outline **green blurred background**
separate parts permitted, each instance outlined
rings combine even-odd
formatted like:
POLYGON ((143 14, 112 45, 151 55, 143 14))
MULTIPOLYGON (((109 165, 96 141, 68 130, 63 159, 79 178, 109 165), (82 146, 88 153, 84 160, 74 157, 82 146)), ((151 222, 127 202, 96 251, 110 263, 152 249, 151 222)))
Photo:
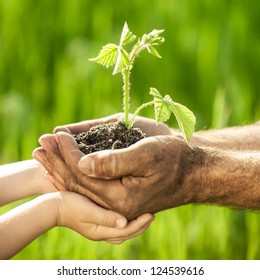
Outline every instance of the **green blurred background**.
MULTIPOLYGON (((139 36, 154 29, 165 29, 165 43, 158 48, 161 60, 144 53, 136 62, 132 75, 132 107, 135 108, 143 102, 149 100, 148 92, 150 86, 156 87, 163 94, 169 93, 174 100, 184 104, 194 111, 197 118, 196 130, 251 123, 260 119, 260 2, 256 0, 217 1, 203 0, 154 0, 98 1, 84 0, 0 0, 0 164, 31 158, 31 152, 38 145, 37 140, 40 135, 51 132, 55 126, 104 116, 122 111, 121 82, 120 74, 112 77, 112 69, 108 70, 96 64, 89 62, 88 58, 95 56, 101 47, 108 42, 118 42, 123 23, 127 20, 130 30, 139 36)), ((89 241, 68 229, 56 228, 43 235, 14 257, 14 259, 260 259, 260 214, 247 211, 241 211, 210 206, 194 206, 190 205, 162 212, 156 215, 156 219, 146 233, 119 246, 89 241)), ((153 117, 152 109, 142 111, 143 116, 153 117)), ((18 204, 12 204, 1 208, 2 213, 18 204)), ((174 121, 169 121, 168 125, 175 126, 174 121)))

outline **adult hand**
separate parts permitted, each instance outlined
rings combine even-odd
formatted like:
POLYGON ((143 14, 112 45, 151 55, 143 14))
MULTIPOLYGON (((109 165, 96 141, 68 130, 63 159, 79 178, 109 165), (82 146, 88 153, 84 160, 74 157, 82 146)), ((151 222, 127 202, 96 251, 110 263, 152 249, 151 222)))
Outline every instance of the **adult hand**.
POLYGON ((187 143, 173 136, 164 136, 148 137, 125 149, 115 150, 108 150, 86 155, 80 152, 75 141, 72 136, 67 133, 59 132, 56 137, 59 147, 55 146, 55 141, 54 136, 50 135, 42 136, 40 141, 45 151, 41 155, 39 159, 54 179, 53 182, 58 181, 62 178, 67 189, 78 192, 87 196, 97 203, 109 209, 112 209, 130 219, 134 218, 143 213, 153 213, 187 203, 193 202, 196 192, 196 187, 199 186, 199 176, 197 172, 196 164, 194 165, 195 152, 187 143))
MULTIPOLYGON (((105 123, 121 121, 123 121, 124 115, 123 113, 119 113, 107 117, 98 119, 92 120, 83 121, 78 123, 70 124, 63 126, 59 126, 54 129, 54 133, 56 133, 60 131, 66 132, 72 134, 77 134, 81 132, 85 132, 87 131, 94 126, 105 123)), ((147 136, 166 135, 170 135, 176 132, 174 132, 166 125, 162 123, 158 124, 157 124, 155 120, 143 117, 136 116, 134 126, 140 128, 147 136)))

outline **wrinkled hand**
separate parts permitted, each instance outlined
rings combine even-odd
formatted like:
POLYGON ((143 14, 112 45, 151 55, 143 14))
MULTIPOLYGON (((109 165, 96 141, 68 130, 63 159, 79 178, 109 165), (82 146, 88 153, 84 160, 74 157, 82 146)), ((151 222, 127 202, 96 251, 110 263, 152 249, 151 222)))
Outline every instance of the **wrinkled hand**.
POLYGON ((145 214, 128 223, 126 219, 114 211, 107 210, 97 205, 87 198, 79 194, 71 192, 59 192, 58 215, 58 219, 57 224, 60 226, 64 226, 70 228, 89 239, 97 241, 103 240, 113 244, 121 243, 126 240, 134 237, 144 232, 148 227, 155 217, 151 214, 145 214))
MULTIPOLYGON (((60 131, 67 132, 73 134, 77 134, 84 131, 84 132, 87 131, 94 126, 99 125, 105 123, 113 122, 122 121, 124 117, 124 113, 119 113, 104 118, 93 120, 83 121, 78 123, 70 124, 69 125, 56 127, 54 131, 55 133, 60 131)), ((140 128, 147 136, 166 135, 171 135, 172 131, 168 127, 168 126, 162 123, 158 124, 156 124, 155 120, 150 119, 148 118, 140 117, 136 116, 134 126, 140 128)))
MULTIPOLYGON (((48 142, 48 147, 51 151, 47 157, 46 151, 42 148, 35 149, 33 153, 33 157, 37 160, 42 163, 46 170, 51 170, 51 172, 46 172, 46 176, 55 186, 57 190, 62 191, 67 189, 77 191, 79 187, 72 186, 68 187, 67 185, 65 188, 65 181, 70 183, 70 175, 73 179, 73 175, 68 169, 67 175, 65 180, 55 169, 53 165, 53 161, 58 157, 62 158, 57 145, 56 141, 54 141, 54 137, 50 135, 44 135, 40 139, 44 142, 48 142), (51 156, 55 155, 54 158, 51 156), (53 176, 49 175, 52 174, 53 176)), ((100 124, 112 122, 122 121, 124 117, 124 113, 119 113, 104 118, 79 122, 80 123, 69 124, 65 126, 59 126, 54 129, 54 133, 61 131, 66 132, 70 134, 77 134, 84 131, 85 132, 89 130, 92 127, 100 124)), ((147 136, 164 135, 170 135, 174 132, 168 128, 165 124, 161 123, 158 126, 155 121, 151 119, 142 117, 135 117, 135 126, 141 129, 147 136)), ((85 195, 89 195, 92 199, 94 195, 86 190, 84 192, 85 195)), ((104 205, 98 197, 96 197, 92 200, 99 201, 101 205, 104 205)), ((58 164, 62 164, 61 160, 58 164)), ((175 133, 176 136, 181 137, 175 133)), ((64 162, 63 165, 64 168, 64 162)))
POLYGON ((149 137, 142 140, 128 148, 119 150, 109 150, 85 155, 79 150, 75 141, 72 136, 67 133, 60 132, 55 135, 46 135, 40 138, 40 142, 45 150, 38 150, 35 156, 45 167, 53 179, 53 182, 56 186, 60 184, 64 186, 69 190, 78 192, 89 197, 94 201, 106 208, 114 210, 130 219, 134 218, 143 213, 154 213, 166 209, 191 202, 196 192, 195 185, 196 171, 193 166, 194 156, 194 150, 185 142, 173 136, 163 136, 149 137), (55 137, 57 142, 59 146, 55 143, 55 137))

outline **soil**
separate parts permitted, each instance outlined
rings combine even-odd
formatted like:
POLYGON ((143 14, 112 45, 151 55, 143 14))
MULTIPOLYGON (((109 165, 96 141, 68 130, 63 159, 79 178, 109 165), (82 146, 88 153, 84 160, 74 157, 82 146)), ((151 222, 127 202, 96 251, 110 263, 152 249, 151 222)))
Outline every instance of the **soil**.
POLYGON ((88 132, 84 132, 77 134, 73 135, 79 146, 79 148, 83 153, 87 154, 98 151, 109 149, 117 149, 126 148, 147 136, 139 129, 134 127, 128 130, 123 122, 112 122, 92 127, 88 132))

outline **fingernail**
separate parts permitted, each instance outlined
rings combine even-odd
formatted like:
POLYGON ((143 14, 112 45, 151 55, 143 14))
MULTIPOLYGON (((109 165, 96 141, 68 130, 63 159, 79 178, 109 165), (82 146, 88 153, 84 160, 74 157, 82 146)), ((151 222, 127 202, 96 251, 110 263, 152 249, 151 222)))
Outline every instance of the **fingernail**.
POLYGON ((95 161, 93 157, 86 156, 82 158, 79 162, 78 166, 81 171, 85 174, 91 177, 94 177, 95 175, 95 161))
POLYGON ((118 218, 116 221, 116 228, 124 228, 126 225, 126 220, 122 218, 118 218))
POLYGON ((43 148, 46 149, 46 138, 44 134, 43 136, 41 136, 38 140, 38 141, 43 148))
POLYGON ((42 145, 43 143, 43 137, 41 136, 38 140, 39 144, 42 145))
POLYGON ((58 144, 59 144, 59 132, 58 132, 54 134, 55 139, 58 144))

